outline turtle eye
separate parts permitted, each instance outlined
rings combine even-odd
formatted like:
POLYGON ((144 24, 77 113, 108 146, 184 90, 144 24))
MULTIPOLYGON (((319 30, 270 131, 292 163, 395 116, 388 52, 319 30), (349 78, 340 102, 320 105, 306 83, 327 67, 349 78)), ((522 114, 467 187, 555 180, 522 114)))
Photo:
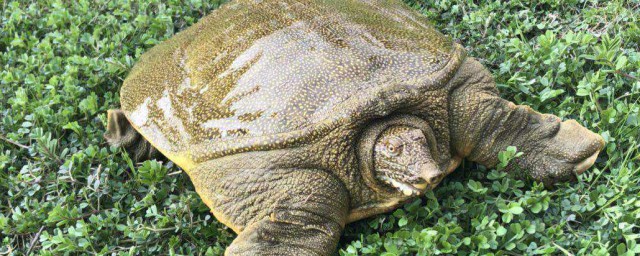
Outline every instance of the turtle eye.
POLYGON ((394 138, 389 140, 386 145, 386 149, 387 153, 391 156, 395 156, 399 155, 402 151, 403 146, 401 142, 397 139, 394 138))

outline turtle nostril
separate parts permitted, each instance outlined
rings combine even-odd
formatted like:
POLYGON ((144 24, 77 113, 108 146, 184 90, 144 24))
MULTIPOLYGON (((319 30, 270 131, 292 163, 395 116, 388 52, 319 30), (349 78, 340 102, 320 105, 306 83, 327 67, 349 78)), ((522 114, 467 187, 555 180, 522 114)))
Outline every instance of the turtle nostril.
POLYGON ((437 183, 444 174, 434 163, 430 162, 425 162, 427 163, 422 163, 419 167, 418 175, 425 183, 429 184, 433 184, 437 183))

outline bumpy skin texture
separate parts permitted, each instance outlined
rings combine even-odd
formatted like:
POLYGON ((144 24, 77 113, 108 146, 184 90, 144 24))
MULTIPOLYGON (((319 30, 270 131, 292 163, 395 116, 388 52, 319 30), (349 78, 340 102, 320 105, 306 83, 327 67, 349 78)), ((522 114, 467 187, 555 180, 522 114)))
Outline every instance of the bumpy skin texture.
POLYGON ((384 127, 401 124, 422 131, 427 141, 425 156, 432 167, 422 173, 448 174, 466 157, 489 166, 496 165, 498 152, 513 144, 526 154, 515 163, 536 179, 549 183, 569 178, 591 166, 604 142, 600 137, 573 121, 560 122, 558 117, 538 113, 525 106, 518 106, 499 98, 490 74, 475 59, 466 57, 463 48, 433 29, 424 18, 398 1, 373 0, 367 1, 352 0, 340 1, 316 0, 298 1, 232 1, 176 36, 146 52, 126 79, 121 91, 122 110, 111 111, 106 138, 113 145, 121 145, 140 160, 149 158, 156 149, 187 172, 201 197, 217 218, 240 234, 226 253, 230 255, 270 255, 331 254, 346 223, 394 209, 415 194, 408 195, 377 178, 374 157, 384 127))

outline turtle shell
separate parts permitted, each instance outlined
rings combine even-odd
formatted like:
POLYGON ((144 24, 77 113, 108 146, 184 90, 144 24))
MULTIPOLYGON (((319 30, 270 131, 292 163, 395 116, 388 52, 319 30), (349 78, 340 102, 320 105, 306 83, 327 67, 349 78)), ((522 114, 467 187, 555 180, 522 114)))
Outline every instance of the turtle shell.
POLYGON ((132 70, 125 81, 120 93, 122 109, 134 127, 167 157, 186 170, 203 161, 240 152, 275 149, 312 142, 339 127, 385 115, 419 97, 421 92, 442 87, 457 68, 464 57, 463 49, 438 32, 419 14, 398 1, 287 1, 232 1, 192 26, 146 52, 132 70))

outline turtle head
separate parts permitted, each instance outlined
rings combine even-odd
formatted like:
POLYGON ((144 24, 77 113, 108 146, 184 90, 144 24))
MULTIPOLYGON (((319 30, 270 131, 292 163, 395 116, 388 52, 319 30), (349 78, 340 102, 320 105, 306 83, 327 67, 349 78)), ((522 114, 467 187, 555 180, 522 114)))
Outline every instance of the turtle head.
POLYGON ((442 179, 446 174, 439 170, 438 166, 432 157, 427 138, 421 129, 414 128, 409 126, 400 125, 389 127, 383 131, 377 139, 374 145, 373 154, 374 174, 376 178, 386 184, 395 188, 407 196, 418 195, 426 189, 435 187, 442 179))

